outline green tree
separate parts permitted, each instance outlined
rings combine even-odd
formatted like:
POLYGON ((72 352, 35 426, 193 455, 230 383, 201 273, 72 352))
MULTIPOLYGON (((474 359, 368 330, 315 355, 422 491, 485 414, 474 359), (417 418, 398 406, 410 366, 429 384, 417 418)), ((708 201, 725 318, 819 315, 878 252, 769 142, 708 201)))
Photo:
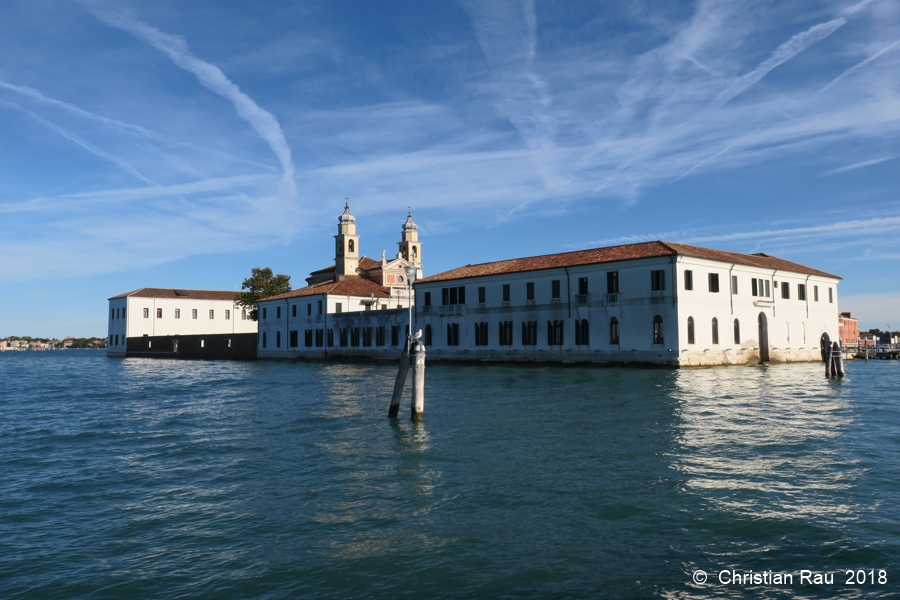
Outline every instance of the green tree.
POLYGON ((251 276, 243 281, 241 290, 247 290, 238 295, 236 302, 239 306, 249 309, 249 318, 258 321, 258 304, 259 300, 291 291, 290 276, 282 274, 275 275, 271 268, 257 268, 251 269, 251 276))

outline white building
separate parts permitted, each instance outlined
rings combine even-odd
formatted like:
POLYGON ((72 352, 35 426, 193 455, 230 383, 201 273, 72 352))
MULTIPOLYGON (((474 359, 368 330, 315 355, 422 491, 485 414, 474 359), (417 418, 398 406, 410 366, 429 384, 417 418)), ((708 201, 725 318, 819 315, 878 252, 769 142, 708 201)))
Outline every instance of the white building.
POLYGON ((417 302, 416 327, 423 329, 430 360, 518 361, 621 364, 636 363, 682 366, 821 360, 821 347, 838 338, 837 276, 765 254, 744 254, 657 241, 651 242, 470 265, 418 280, 415 284, 417 302))
POLYGON ((402 227, 396 258, 387 261, 384 250, 380 261, 360 255, 359 237, 356 232, 356 219, 345 204, 345 210, 338 220, 338 232, 335 236, 335 265, 312 272, 307 279, 308 286, 259 301, 259 332, 257 352, 259 358, 284 358, 337 356, 374 357, 391 354, 396 355, 407 335, 406 329, 409 308, 414 299, 408 280, 409 276, 422 277, 422 251, 416 224, 409 213, 402 227))
POLYGON ((249 319, 248 311, 235 303, 239 292, 229 291, 189 290, 154 288, 144 288, 109 298, 108 329, 108 356, 123 356, 127 355, 201 357, 218 358, 223 357, 250 358, 236 355, 238 348, 249 341, 251 347, 255 346, 257 323, 249 319))

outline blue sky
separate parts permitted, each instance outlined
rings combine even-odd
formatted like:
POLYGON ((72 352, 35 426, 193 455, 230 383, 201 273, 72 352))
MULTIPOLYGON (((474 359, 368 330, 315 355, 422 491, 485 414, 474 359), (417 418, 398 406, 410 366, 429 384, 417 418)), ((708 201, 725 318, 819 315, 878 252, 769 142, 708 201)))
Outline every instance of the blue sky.
POLYGON ((331 264, 336 219, 349 197, 366 256, 393 255, 408 205, 420 227, 426 275, 469 263, 653 239, 664 239, 744 252, 762 251, 842 275, 840 308, 858 314, 864 327, 900 326, 900 5, 896 0, 759 2, 539 1, 380 2, 331 0, 318 2, 7 0, 0 10, 0 335, 105 335, 107 297, 141 287, 236 289, 255 265, 290 274, 298 288, 309 271, 331 264))

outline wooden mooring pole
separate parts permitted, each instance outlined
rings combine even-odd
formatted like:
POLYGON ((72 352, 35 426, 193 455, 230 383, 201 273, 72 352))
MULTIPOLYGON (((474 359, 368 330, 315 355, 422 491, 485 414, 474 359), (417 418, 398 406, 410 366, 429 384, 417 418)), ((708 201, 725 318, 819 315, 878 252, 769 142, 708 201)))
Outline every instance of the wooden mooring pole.
POLYGON ((413 367, 413 381, 411 401, 411 420, 416 421, 422 421, 424 412, 424 394, 425 372, 425 345, 420 342, 415 342, 415 349, 413 355, 414 366, 413 367))
POLYGON ((407 340, 407 346, 401 357, 397 376, 393 390, 391 402, 388 416, 393 419, 398 417, 402 396, 406 383, 411 360, 410 353, 410 344, 407 340))

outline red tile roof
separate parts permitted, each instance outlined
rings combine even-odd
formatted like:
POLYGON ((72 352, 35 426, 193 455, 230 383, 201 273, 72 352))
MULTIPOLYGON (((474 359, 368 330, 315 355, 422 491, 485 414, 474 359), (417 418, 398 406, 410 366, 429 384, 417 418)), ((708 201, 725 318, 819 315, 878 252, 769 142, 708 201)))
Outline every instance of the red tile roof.
MULTIPOLYGON (((364 256, 359 259, 358 264, 359 270, 366 271, 381 267, 381 262, 364 256)), ((332 265, 312 272, 309 275, 317 275, 335 271, 337 266, 332 265)))
POLYGON ((206 300, 222 300, 233 301, 241 292, 231 291, 195 290, 160 288, 141 288, 141 289, 111 297, 109 300, 129 297, 152 298, 175 299, 206 300))
POLYGON ((417 280, 416 284, 485 276, 621 261, 677 255, 681 255, 712 260, 767 268, 840 279, 840 277, 779 258, 763 254, 745 254, 661 241, 639 243, 499 261, 464 266, 417 280))
POLYGON ((327 281, 321 282, 301 288, 279 295, 260 300, 267 301, 318 295, 327 294, 346 296, 368 297, 373 295, 377 298, 390 298, 389 288, 384 287, 370 280, 356 276, 347 276, 343 281, 327 281))

